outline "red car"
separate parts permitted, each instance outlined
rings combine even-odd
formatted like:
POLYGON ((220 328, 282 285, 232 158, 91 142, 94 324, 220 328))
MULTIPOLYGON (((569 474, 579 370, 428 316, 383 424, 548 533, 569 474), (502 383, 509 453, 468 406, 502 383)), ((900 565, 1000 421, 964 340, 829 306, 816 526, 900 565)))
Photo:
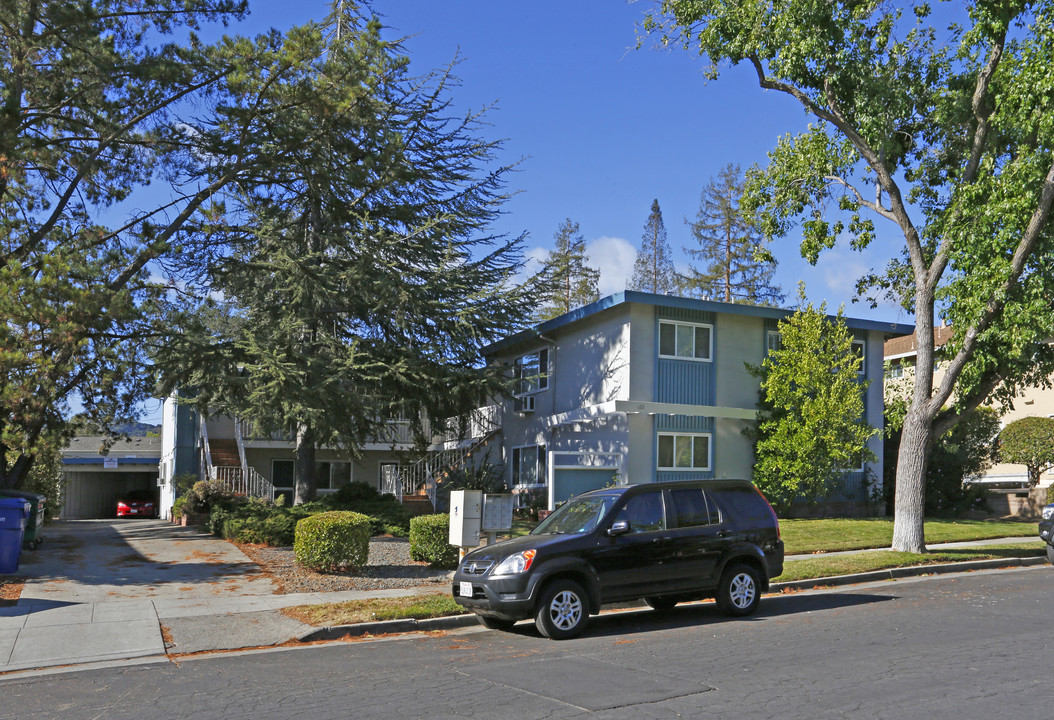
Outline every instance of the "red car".
POLYGON ((122 495, 117 502, 117 517, 135 516, 152 518, 157 516, 157 505, 153 493, 149 491, 135 490, 122 495))

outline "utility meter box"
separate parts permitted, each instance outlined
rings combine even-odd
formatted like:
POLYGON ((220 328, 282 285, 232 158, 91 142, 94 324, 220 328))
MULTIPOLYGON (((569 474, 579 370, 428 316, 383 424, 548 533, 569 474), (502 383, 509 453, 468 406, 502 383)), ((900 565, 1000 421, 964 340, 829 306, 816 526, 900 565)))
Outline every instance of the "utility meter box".
POLYGON ((458 547, 477 547, 480 543, 479 539, 481 528, 483 501, 483 495, 482 491, 456 490, 450 492, 450 513, 449 544, 458 547))
POLYGON ((514 497, 510 494, 488 494, 484 495, 483 502, 482 525, 482 532, 489 533, 506 532, 511 531, 514 505, 514 497))

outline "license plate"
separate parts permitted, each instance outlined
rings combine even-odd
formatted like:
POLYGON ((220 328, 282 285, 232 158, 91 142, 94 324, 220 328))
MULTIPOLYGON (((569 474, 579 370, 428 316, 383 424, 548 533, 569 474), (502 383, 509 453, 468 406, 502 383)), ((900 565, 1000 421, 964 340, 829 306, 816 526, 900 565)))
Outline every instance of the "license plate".
POLYGON ((473 595, 473 588, 472 583, 468 582, 460 582, 460 586, 459 595, 462 597, 466 597, 471 598, 473 595))

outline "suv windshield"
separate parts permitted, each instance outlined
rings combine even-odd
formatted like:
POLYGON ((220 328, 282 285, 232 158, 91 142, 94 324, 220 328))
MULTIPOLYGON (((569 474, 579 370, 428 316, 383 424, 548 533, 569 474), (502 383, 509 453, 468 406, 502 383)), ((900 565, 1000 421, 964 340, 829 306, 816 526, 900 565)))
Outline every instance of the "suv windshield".
POLYGON ((538 525, 530 534, 534 535, 547 534, 577 534, 591 532, 619 498, 615 495, 601 495, 590 497, 582 497, 568 501, 538 525))

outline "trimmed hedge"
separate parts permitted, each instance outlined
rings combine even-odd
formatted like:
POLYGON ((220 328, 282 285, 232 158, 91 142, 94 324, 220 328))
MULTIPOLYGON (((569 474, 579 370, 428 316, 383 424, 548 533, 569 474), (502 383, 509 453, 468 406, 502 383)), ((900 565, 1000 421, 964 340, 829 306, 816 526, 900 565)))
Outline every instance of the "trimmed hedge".
POLYGON ((301 520, 296 525, 294 547, 295 558, 300 565, 315 570, 329 571, 364 566, 368 558, 370 531, 370 518, 364 514, 348 511, 330 511, 312 515, 301 520))
POLYGON ((410 520, 410 553, 412 559, 427 562, 433 567, 451 569, 456 568, 459 558, 458 548, 449 544, 449 514, 434 514, 414 517, 410 520))
POLYGON ((209 521, 209 528, 215 535, 238 542, 269 545, 279 547, 287 547, 294 544, 296 526, 299 521, 309 516, 309 512, 296 508, 277 507, 255 502, 247 502, 228 509, 217 507, 212 510, 209 521))
POLYGON ((337 492, 321 496, 318 500, 304 506, 324 510, 344 510, 362 513, 371 518, 371 535, 379 535, 387 533, 396 536, 405 537, 409 531, 410 513, 392 494, 381 494, 374 488, 362 482, 357 481, 344 484, 337 492))

